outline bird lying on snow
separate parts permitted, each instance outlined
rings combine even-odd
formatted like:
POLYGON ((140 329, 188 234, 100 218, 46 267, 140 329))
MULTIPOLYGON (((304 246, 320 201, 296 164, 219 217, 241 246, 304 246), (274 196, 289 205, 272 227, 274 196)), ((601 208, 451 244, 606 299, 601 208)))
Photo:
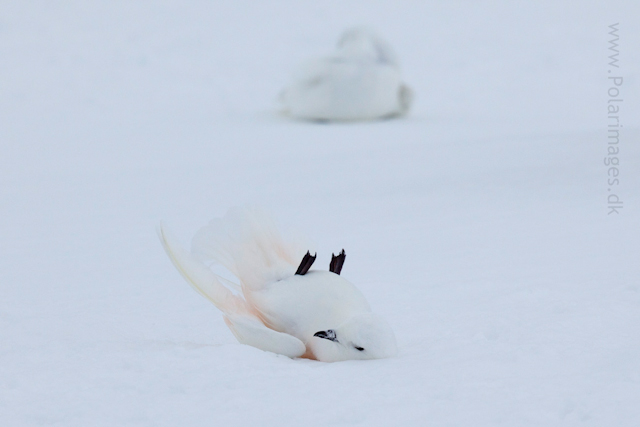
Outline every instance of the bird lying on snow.
POLYGON ((366 300, 359 290, 340 275, 345 258, 344 250, 337 256, 333 255, 329 271, 309 270, 316 258, 294 241, 284 239, 272 219, 260 210, 253 208, 236 208, 230 210, 224 218, 214 220, 197 232, 192 241, 192 254, 181 247, 163 225, 159 227, 159 235, 165 250, 177 269, 194 288, 223 312, 224 320, 239 342, 264 350, 292 357, 305 357, 327 362, 355 359, 373 359, 391 357, 397 352, 394 333, 384 320, 372 312, 366 300), (235 286, 215 274, 202 261, 214 261, 225 267, 240 280, 241 296, 233 293, 222 282, 235 286))
POLYGON ((399 115, 408 111, 413 98, 411 89, 402 83, 400 71, 395 53, 389 45, 370 30, 355 28, 347 31, 342 35, 338 43, 336 52, 331 56, 310 61, 303 64, 294 76, 292 84, 282 92, 281 99, 286 113, 296 118, 325 121, 348 121, 377 119, 399 115))

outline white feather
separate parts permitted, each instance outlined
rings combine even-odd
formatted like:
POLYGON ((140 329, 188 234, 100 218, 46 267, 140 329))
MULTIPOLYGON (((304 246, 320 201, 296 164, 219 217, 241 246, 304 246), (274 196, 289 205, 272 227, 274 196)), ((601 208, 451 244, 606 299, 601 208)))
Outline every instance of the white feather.
POLYGON ((335 55, 309 61, 303 64, 294 75, 293 82, 282 92, 281 99, 287 113, 296 118, 315 120, 344 121, 377 119, 405 113, 410 107, 412 100, 412 91, 402 83, 401 75, 395 54, 389 45, 371 31, 364 29, 350 29, 341 36, 335 55))
POLYGON ((248 208, 233 208, 222 218, 212 220, 207 226, 203 227, 197 232, 192 241, 192 253, 200 259, 215 262, 223 266, 240 279, 242 286, 252 289, 259 289, 267 283, 279 280, 293 275, 301 259, 308 249, 303 247, 293 239, 286 240, 281 236, 276 224, 271 217, 259 209, 254 207, 248 208))
POLYGON ((250 345, 260 349, 285 355, 289 357, 300 357, 305 353, 306 347, 302 342, 293 336, 275 331, 266 327, 259 318, 254 315, 243 299, 231 293, 220 281, 220 277, 216 275, 208 268, 180 246, 162 223, 157 232, 165 250, 174 265, 192 287, 199 293, 209 300, 224 313, 225 322, 240 343, 250 345))
POLYGON ((292 357, 306 356, 323 361, 391 357, 396 351, 395 336, 384 320, 372 313, 367 301, 357 288, 341 276, 333 272, 312 270, 304 275, 295 275, 296 270, 306 251, 304 247, 282 237, 272 219, 257 208, 234 208, 224 218, 215 220, 198 231, 192 242, 193 251, 201 259, 219 262, 241 280, 242 296, 234 295, 209 268, 193 255, 182 248, 164 227, 160 227, 159 234, 165 250, 176 267, 189 283, 223 312, 225 321, 240 343, 292 357), (332 341, 319 337, 318 332, 330 330, 338 337, 332 341))

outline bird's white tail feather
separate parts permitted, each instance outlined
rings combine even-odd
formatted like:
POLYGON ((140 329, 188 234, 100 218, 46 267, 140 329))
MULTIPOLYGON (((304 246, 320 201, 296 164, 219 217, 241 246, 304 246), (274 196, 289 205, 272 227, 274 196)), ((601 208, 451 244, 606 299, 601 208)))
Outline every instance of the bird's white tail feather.
POLYGON ((209 300, 219 309, 224 313, 247 313, 250 311, 243 299, 235 295, 221 283, 219 279, 212 271, 186 251, 168 231, 165 227, 161 224, 158 230, 158 234, 165 250, 167 254, 177 269, 191 286, 199 293, 209 300))
POLYGON ((225 315, 225 322, 239 342, 245 344, 264 350, 284 355, 292 358, 297 357, 301 357, 306 351, 306 347, 304 343, 294 336, 267 328, 258 318, 252 316, 238 315, 225 315))
POLYGON ((201 259, 207 261, 213 261, 219 263, 240 279, 243 286, 251 290, 256 290, 271 282, 283 279, 294 275, 297 268, 308 248, 293 239, 286 239, 282 237, 273 219, 264 212, 256 208, 232 208, 222 219, 215 219, 197 232, 192 241, 192 253, 201 259))

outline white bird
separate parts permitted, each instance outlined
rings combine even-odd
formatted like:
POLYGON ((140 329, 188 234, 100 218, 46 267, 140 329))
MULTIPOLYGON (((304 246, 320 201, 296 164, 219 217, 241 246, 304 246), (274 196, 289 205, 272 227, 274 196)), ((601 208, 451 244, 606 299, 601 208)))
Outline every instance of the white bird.
POLYGON ((345 32, 339 40, 336 53, 331 56, 310 61, 302 65, 294 76, 293 83, 281 93, 281 99, 286 113, 296 118, 325 121, 348 121, 377 119, 401 115, 409 110, 413 97, 411 89, 402 83, 400 71, 395 54, 390 46, 370 30, 355 28, 345 32))
POLYGON ((333 256, 329 271, 309 270, 316 258, 293 240, 285 240, 270 217, 256 208, 233 208, 223 218, 214 220, 197 232, 192 241, 192 254, 183 249, 162 224, 158 230, 161 241, 168 255, 187 282, 222 311, 224 320, 239 342, 264 350, 292 357, 304 357, 326 362, 354 359, 373 359, 391 357, 397 353, 394 332, 380 316, 373 314, 365 298, 356 287, 339 275, 345 258, 344 249, 339 256, 333 256), (203 261, 214 261, 225 267, 240 280, 241 295, 235 294, 222 283, 235 286, 214 273, 203 261))

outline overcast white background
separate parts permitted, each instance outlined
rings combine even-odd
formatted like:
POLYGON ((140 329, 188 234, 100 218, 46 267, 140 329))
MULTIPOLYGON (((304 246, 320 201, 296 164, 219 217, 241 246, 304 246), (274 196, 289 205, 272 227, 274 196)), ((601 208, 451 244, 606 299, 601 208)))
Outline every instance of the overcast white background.
POLYGON ((0 424, 4 426, 316 426, 339 425, 384 426, 637 426, 640 422, 640 166, 640 5, 629 2, 539 2, 452 1, 410 2, 4 1, 0 3, 0 424), (344 248, 348 255, 342 275, 357 285, 396 331, 400 355, 395 359, 327 364, 283 357, 238 344, 213 306, 187 286, 164 254, 154 228, 163 219, 186 246, 198 228, 234 205, 263 205, 286 227, 303 231, 316 241, 319 252, 316 268, 328 267, 331 253, 344 248), (323 125, 290 120, 279 114, 278 95, 301 60, 330 53, 341 31, 356 24, 372 27, 396 49, 406 82, 417 95, 407 118, 370 123, 323 125), (609 76, 608 25, 619 22, 621 93, 620 184, 609 191, 606 168, 609 76), (625 203, 619 214, 607 215, 607 196, 614 192, 625 203))

